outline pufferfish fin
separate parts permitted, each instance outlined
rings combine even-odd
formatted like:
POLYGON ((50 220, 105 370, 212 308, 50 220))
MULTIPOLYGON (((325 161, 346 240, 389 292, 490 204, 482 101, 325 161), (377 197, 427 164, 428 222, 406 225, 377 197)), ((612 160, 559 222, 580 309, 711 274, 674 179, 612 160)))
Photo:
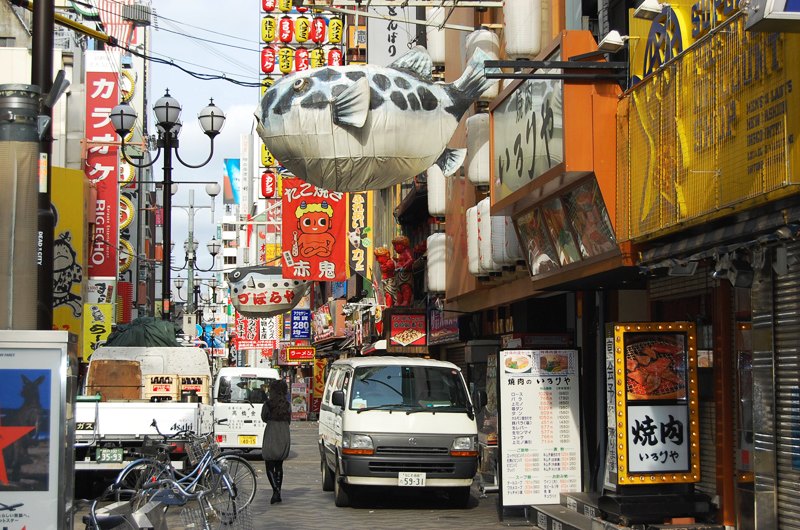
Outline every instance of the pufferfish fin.
POLYGON ((389 68, 405 70, 409 70, 427 79, 431 79, 433 66, 431 57, 425 48, 421 46, 416 46, 407 53, 397 59, 388 66, 389 68))
POLYGON ((333 117, 334 123, 341 126, 346 125, 353 126, 359 128, 363 127, 369 111, 370 97, 370 89, 368 81, 365 77, 361 77, 336 97, 333 103, 333 117))
POLYGON ((458 149, 454 149, 446 148, 435 163, 441 169, 444 176, 451 176, 460 168, 465 160, 467 150, 462 148, 458 149))

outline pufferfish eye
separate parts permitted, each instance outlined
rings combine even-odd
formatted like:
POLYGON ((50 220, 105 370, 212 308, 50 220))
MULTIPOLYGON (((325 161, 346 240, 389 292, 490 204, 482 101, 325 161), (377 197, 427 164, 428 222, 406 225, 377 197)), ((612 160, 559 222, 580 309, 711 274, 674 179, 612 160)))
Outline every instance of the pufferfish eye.
POLYGON ((296 80, 295 80, 292 86, 292 88, 296 91, 300 91, 307 87, 308 82, 308 78, 301 78, 296 80))

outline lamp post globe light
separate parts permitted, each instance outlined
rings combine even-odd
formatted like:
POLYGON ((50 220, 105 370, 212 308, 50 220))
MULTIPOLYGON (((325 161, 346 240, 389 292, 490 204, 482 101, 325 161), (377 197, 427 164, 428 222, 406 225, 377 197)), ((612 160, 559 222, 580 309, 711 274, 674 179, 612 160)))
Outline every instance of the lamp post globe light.
POLYGON ((196 165, 187 163, 181 159, 178 151, 179 145, 178 137, 181 126, 180 120, 181 108, 180 103, 167 92, 164 96, 157 100, 153 106, 158 133, 156 142, 157 154, 149 163, 141 164, 132 161, 128 156, 125 149, 125 138, 130 132, 138 117, 135 109, 126 103, 118 105, 111 110, 110 119, 116 132, 121 138, 121 151, 126 162, 137 168, 146 168, 154 165, 162 153, 164 154, 163 165, 163 227, 162 300, 162 319, 170 320, 170 302, 171 212, 171 198, 173 159, 173 151, 177 160, 187 168, 198 168, 207 164, 214 155, 214 139, 220 132, 225 121, 225 114, 212 102, 198 114, 198 120, 203 131, 210 141, 210 153, 205 161, 196 165))

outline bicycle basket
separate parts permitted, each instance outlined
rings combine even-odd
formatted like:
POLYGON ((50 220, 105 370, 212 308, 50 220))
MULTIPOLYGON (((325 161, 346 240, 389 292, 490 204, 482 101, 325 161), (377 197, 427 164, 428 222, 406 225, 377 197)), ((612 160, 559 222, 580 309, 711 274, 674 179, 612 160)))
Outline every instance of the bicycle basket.
POLYGON ((187 455, 191 464, 196 465, 204 456, 208 452, 210 452, 212 458, 217 456, 221 453, 219 447, 214 438, 213 432, 208 434, 197 436, 187 445, 187 455))

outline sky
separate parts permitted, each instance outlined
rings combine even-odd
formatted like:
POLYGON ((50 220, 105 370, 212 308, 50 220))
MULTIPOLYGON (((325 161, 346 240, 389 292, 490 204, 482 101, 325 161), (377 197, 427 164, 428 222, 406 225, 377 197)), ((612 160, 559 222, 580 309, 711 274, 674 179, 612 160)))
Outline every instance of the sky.
MULTIPOLYGON (((156 57, 169 58, 184 68, 198 73, 220 75, 242 81, 258 83, 259 77, 260 0, 236 0, 222 4, 217 0, 152 0, 158 23, 151 28, 151 54, 156 57)), ((175 161, 172 174, 173 181, 215 181, 222 185, 224 158, 240 158, 240 135, 254 131, 254 112, 259 101, 259 87, 245 87, 223 80, 199 80, 175 67, 153 62, 150 82, 152 103, 163 95, 166 88, 182 105, 182 125, 179 154, 189 164, 199 164, 209 156, 209 141, 200 128, 196 115, 213 99, 226 115, 226 121, 221 133, 214 141, 214 156, 207 165, 198 169, 187 169, 175 161)), ((214 223, 211 217, 211 200, 205 191, 205 184, 180 184, 178 193, 173 196, 172 239, 174 243, 173 263, 179 266, 184 263, 183 243, 188 238, 189 212, 176 206, 189 207, 189 190, 194 189, 195 223, 195 238, 198 242, 197 267, 211 268, 212 260, 206 248, 224 211, 221 193, 215 200, 214 223)), ((159 181, 164 167, 157 161, 155 175, 159 181)), ((186 271, 173 272, 172 277, 186 277, 186 271)), ((196 272, 196 276, 209 277, 211 273, 196 272)), ((185 285, 180 296, 186 297, 185 285)))

